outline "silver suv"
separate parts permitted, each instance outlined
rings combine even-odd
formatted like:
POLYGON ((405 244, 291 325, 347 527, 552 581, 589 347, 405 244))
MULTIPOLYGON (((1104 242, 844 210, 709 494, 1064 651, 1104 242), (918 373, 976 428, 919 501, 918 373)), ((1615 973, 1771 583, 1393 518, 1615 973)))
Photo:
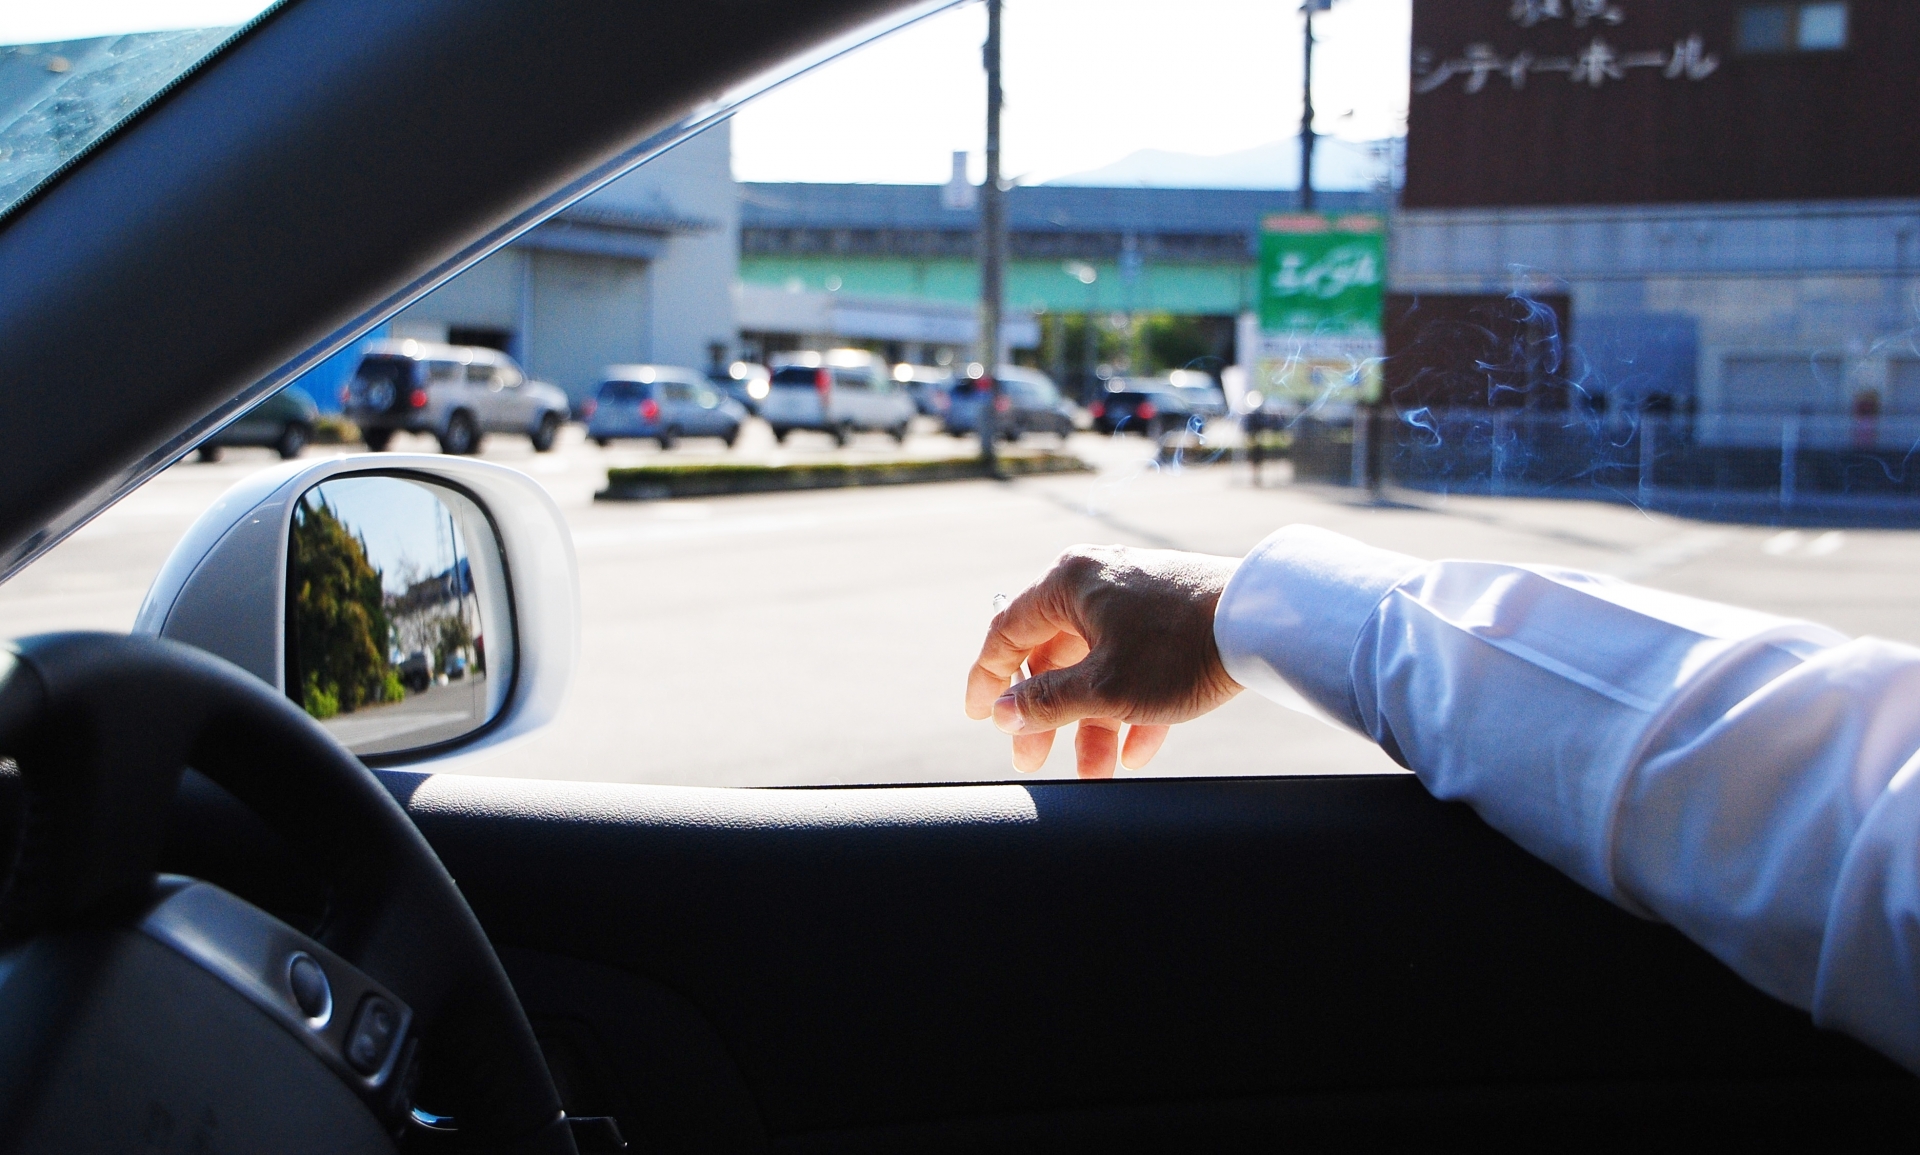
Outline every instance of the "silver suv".
POLYGON ((447 345, 411 340, 390 340, 371 343, 342 395, 343 413, 359 426, 369 450, 385 450, 395 431, 430 432, 438 439, 442 451, 453 455, 478 453, 484 434, 496 432, 526 434, 536 451, 550 451, 570 411, 566 393, 551 384, 527 379, 513 359, 491 348, 447 345))

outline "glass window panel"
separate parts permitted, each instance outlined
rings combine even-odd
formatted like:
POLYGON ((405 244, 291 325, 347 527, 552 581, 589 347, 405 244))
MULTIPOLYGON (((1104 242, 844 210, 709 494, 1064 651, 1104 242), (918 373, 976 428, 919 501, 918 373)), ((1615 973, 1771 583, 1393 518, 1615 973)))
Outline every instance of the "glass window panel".
POLYGON ((1798 48, 1807 51, 1827 51, 1844 49, 1847 45, 1848 29, 1848 4, 1839 2, 1808 4, 1801 6, 1798 33, 1798 48))
POLYGON ((188 70, 224 45, 238 30, 272 5, 261 0, 214 0, 210 3, 133 5, 102 0, 64 0, 58 3, 0 5, 0 214, 11 208, 54 172, 85 151, 188 70))
POLYGON ((1790 51, 1794 45, 1795 11, 1793 5, 1781 4, 1743 6, 1737 15, 1736 46, 1739 51, 1747 53, 1768 53, 1790 51))

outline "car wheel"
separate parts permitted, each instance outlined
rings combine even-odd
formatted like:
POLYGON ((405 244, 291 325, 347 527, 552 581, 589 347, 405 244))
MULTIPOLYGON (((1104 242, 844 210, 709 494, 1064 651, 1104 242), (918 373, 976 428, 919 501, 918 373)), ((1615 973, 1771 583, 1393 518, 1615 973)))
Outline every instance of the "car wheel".
POLYGON ((281 459, 293 459, 298 457, 311 441, 311 429, 303 423, 296 422, 287 424, 275 447, 281 459))
POLYGON ((601 437, 596 437, 592 439, 597 446, 604 449, 610 446, 611 442, 611 438, 601 437))
POLYGON ((443 452, 450 455, 470 455, 478 452, 481 438, 471 416, 464 412, 456 412, 449 419, 445 430, 438 434, 438 441, 443 452))
POLYGON ((538 424, 529 436, 532 447, 537 452, 545 453, 551 451, 555 444, 560 427, 560 420, 556 414, 550 412, 542 415, 538 424))
POLYGON ((909 430, 909 426, 907 422, 902 422, 889 430, 889 434, 897 444, 904 444, 908 436, 909 430))
POLYGON ((789 428, 775 426, 772 430, 775 439, 777 443, 784 444, 790 432, 789 428))
POLYGON ((669 450, 673 448, 680 434, 679 429, 670 427, 664 430, 655 438, 661 450, 669 450))
POLYGON ((831 427, 828 432, 836 447, 844 447, 851 438, 852 432, 851 427, 844 423, 831 427))
POLYGON ((734 447, 737 441, 740 431, 740 426, 736 424, 729 429, 722 439, 725 446, 730 449, 734 447))
POLYGON ((202 463, 216 463, 222 458, 223 448, 217 445, 203 444, 196 451, 197 460, 202 463))
POLYGON ((386 450, 393 437, 393 431, 389 429, 363 429, 362 436, 365 444, 370 451, 378 452, 386 450))

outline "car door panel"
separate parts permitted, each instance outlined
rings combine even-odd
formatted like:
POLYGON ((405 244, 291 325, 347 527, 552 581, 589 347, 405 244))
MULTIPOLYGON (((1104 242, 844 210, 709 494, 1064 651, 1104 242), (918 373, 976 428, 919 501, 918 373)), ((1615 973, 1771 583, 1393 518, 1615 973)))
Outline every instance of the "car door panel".
MULTIPOLYGON (((667 1127, 676 1150, 733 1148, 760 1134, 779 1151, 1167 1149, 1178 1135, 1213 1146, 1268 1143, 1281 1136, 1383 1137, 1437 1126, 1571 1140, 1590 1134, 1773 1134, 1794 1126, 1920 1135, 1920 1085, 1879 1057, 1754 990, 1670 929, 1626 915, 1525 854, 1462 807, 1434 802, 1410 776, 758 791, 539 782, 385 773, 505 954, 538 1028, 577 1034, 575 1065, 600 1063, 592 1080, 642 1127, 667 1127), (686 1056, 687 1068, 662 1082, 667 1056, 686 1056)), ((209 861, 204 797, 192 866, 240 888, 267 885, 259 863, 209 861)))
POLYGON ((691 383, 693 401, 691 407, 700 432, 704 436, 721 436, 725 431, 725 420, 719 406, 719 394, 709 386, 699 383, 691 383))

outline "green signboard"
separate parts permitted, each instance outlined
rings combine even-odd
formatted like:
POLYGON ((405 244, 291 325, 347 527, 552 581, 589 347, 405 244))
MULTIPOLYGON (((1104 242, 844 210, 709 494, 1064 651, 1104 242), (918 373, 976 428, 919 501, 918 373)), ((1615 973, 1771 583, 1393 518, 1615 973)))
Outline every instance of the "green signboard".
POLYGON ((1339 215, 1285 214, 1265 218, 1261 238, 1258 296, 1260 335, 1251 385, 1266 398, 1301 410, 1333 415, 1345 407, 1379 397, 1385 272, 1384 223, 1380 217, 1366 214, 1339 215))
POLYGON ((1359 214, 1337 216, 1290 214, 1270 216, 1263 223, 1260 248, 1259 312, 1262 331, 1275 334, 1343 336, 1379 335, 1384 295, 1384 228, 1379 216, 1359 214))

